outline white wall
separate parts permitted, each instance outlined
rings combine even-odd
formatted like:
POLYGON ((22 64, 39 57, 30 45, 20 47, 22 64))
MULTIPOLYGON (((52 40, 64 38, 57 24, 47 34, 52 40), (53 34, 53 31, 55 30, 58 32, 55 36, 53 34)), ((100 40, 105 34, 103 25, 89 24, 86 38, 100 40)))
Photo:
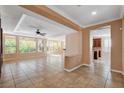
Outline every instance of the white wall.
POLYGON ((111 42, 111 41, 110 37, 103 37, 102 41, 103 39, 103 50, 106 52, 110 52, 111 42))
POLYGON ((123 17, 124 15, 124 5, 122 5, 121 8, 121 12, 120 17, 123 17))

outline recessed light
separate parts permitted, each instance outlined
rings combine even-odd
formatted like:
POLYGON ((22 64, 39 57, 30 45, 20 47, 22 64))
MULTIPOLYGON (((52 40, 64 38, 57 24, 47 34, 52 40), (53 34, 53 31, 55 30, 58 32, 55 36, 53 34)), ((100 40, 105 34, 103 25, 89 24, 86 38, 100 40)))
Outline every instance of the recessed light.
POLYGON ((96 11, 94 11, 90 14, 95 15, 96 15, 96 11))

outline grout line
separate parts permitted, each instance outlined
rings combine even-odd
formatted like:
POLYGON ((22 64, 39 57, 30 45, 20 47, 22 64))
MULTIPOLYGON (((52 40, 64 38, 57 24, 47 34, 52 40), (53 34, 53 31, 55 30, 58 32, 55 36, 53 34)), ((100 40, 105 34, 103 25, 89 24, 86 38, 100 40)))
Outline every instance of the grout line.
POLYGON ((90 79, 86 85, 85 88, 89 88, 87 87, 93 79, 90 79))
MULTIPOLYGON (((39 67, 42 67, 42 65, 39 65, 40 64, 36 61, 32 63, 32 61, 30 65, 28 62, 21 63, 22 62, 19 63, 15 63, 21 65, 20 64, 20 63, 23 65, 19 68, 20 72, 21 70, 23 74, 24 72, 24 76, 26 76, 26 77, 30 82, 33 86, 35 88, 36 87, 35 82, 34 84, 32 78, 34 77, 30 77, 30 73, 29 75, 27 69, 29 69, 29 71, 34 71, 35 70, 34 66, 35 68, 35 64, 34 63, 38 64, 38 68, 39 67)), ((15 88, 17 87, 17 84, 15 82, 14 74, 16 74, 12 72, 16 70, 15 69, 19 66, 14 65, 16 64, 14 63, 12 63, 8 65, 8 69, 10 70, 10 73, 12 77, 15 88), (13 70, 13 68, 14 68, 14 69, 13 70)), ((108 87, 106 87, 107 83, 108 78, 109 80, 109 74, 112 72, 109 70, 103 72, 106 72, 104 80, 105 80, 104 85, 103 87, 106 88, 108 87)), ((91 76, 91 80, 90 78, 86 84, 85 84, 84 88, 88 88, 88 86, 93 79, 91 76)), ((89 74, 89 72, 86 73, 89 74)), ((81 75, 80 72, 79 75, 81 75)), ((99 69, 98 67, 97 70, 99 69)), ((32 72, 31 74, 33 74, 32 72)), ((80 70, 79 69, 79 71, 80 71, 80 70)), ((88 71, 89 71, 89 70, 88 69, 88 71)), ((37 73, 36 72, 36 74, 37 74, 37 73)), ((103 76, 102 77, 103 79, 103 76)), ((77 86, 77 88, 78 88, 78 87, 77 86)))
MULTIPOLYGON (((22 69, 26 76, 31 82, 31 83, 35 88, 35 85, 34 84, 25 71, 23 67, 22 69)), ((25 62, 24 65, 28 66, 30 68, 25 62)))
POLYGON ((108 70, 108 74, 107 74, 104 86, 105 89, 106 87, 106 86, 108 78, 110 72, 108 70))
POLYGON ((11 73, 14 85, 15 89, 16 87, 16 85, 15 80, 13 75, 11 65, 13 64, 9 64, 9 68, 11 73))
MULTIPOLYGON (((22 67, 21 67, 20 71, 21 69, 22 71, 29 80, 31 80, 29 78, 22 67)), ((14 82, 15 88, 17 88, 15 81, 13 74, 12 75, 14 82)), ((11 68, 11 72, 12 74, 12 70, 11 68)), ((32 82, 32 81, 30 82, 34 85, 32 82)), ((24 81, 23 80, 23 82, 24 82, 24 81)))

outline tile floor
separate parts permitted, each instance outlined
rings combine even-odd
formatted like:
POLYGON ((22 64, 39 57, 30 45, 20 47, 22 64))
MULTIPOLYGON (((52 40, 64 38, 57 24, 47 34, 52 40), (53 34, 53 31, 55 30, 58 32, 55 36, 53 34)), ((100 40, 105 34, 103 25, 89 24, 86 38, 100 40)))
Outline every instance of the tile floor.
POLYGON ((48 56, 47 58, 41 59, 22 61, 18 62, 4 63, 2 71, 3 71, 0 81, 0 87, 3 88, 104 88, 104 87, 108 88, 112 87, 113 88, 124 88, 124 79, 122 76, 122 75, 116 73, 112 73, 109 71, 109 67, 105 66, 104 65, 101 61, 101 63, 94 62, 94 63, 92 66, 88 67, 81 67, 78 69, 70 73, 63 70, 63 58, 60 56, 48 56))

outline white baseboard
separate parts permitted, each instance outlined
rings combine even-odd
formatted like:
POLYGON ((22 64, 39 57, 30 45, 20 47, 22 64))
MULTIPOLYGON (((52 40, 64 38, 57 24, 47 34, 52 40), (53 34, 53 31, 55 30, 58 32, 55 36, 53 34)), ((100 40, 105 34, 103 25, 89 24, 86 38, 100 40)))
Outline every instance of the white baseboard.
MULTIPOLYGON (((89 67, 91 65, 87 64, 83 64, 79 65, 71 69, 68 69, 64 68, 65 71, 70 72, 71 72, 81 67, 81 66, 85 66, 89 67)), ((111 69, 112 72, 119 73, 123 75, 124 75, 124 73, 122 71, 111 69)))
POLYGON ((80 65, 79 65, 71 69, 68 69, 64 68, 65 71, 70 72, 71 72, 77 69, 82 66, 84 65, 82 64, 80 65))
POLYGON ((90 64, 83 64, 83 66, 88 66, 89 68, 90 64))
POLYGON ((64 68, 65 71, 70 72, 71 72, 81 67, 81 66, 85 66, 89 67, 91 65, 87 64, 82 64, 80 65, 75 67, 71 69, 68 69, 64 68))
POLYGON ((112 72, 120 73, 120 74, 124 75, 124 73, 122 71, 111 69, 112 72))

